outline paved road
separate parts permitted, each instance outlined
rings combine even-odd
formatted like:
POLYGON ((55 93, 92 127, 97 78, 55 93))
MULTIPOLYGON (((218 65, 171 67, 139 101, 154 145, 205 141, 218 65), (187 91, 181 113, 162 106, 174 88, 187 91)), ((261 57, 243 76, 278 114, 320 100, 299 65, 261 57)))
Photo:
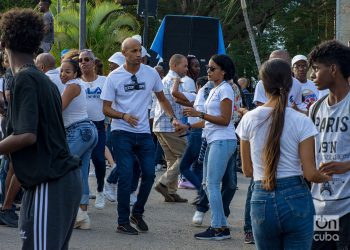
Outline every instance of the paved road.
MULTIPOLYGON (((205 230, 210 224, 210 213, 208 212, 205 218, 204 226, 200 228, 192 226, 191 221, 195 208, 189 204, 181 204, 167 203, 163 202, 161 195, 153 190, 146 207, 145 218, 150 228, 149 232, 135 236, 123 235, 116 232, 116 203, 107 202, 104 210, 99 210, 95 209, 92 200, 89 212, 92 224, 92 229, 87 231, 78 230, 74 230, 70 245, 70 249, 95 249, 99 250, 120 249, 182 249, 218 249, 222 250, 227 249, 254 249, 254 245, 247 245, 243 243, 244 207, 247 187, 250 181, 238 173, 238 183, 239 189, 236 193, 231 205, 231 214, 229 218, 229 222, 231 226, 231 231, 232 239, 223 241, 201 241, 193 238, 194 234, 205 230)), ((18 234, 18 230, 0 226, 0 249, 5 250, 20 249, 21 243, 18 234)), ((187 198, 192 201, 195 196, 195 191, 191 190, 179 190, 180 195, 187 198)), ((90 177, 91 184, 95 187, 95 178, 90 177)))

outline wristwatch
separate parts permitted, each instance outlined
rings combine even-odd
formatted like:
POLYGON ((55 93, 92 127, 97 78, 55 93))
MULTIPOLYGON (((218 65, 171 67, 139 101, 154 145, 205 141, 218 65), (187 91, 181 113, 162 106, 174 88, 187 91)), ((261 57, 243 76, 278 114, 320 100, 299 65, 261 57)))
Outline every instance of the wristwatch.
POLYGON ((199 118, 204 119, 205 113, 203 112, 201 112, 199 116, 199 118))

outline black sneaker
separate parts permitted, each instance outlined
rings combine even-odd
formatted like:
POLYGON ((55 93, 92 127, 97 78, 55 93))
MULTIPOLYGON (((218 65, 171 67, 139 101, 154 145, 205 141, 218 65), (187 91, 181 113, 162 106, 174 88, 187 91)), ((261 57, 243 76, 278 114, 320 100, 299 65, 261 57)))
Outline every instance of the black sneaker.
POLYGON ((133 235, 138 235, 138 231, 129 224, 128 223, 126 224, 122 224, 118 225, 117 230, 117 232, 124 234, 133 235))
POLYGON ((254 237, 253 238, 253 233, 251 232, 246 232, 245 234, 244 243, 247 244, 255 244, 254 237))
POLYGON ((210 227, 204 232, 200 233, 199 233, 194 236, 196 239, 205 240, 220 240, 229 239, 231 238, 230 231, 228 228, 221 229, 217 229, 210 227))
POLYGON ((18 228, 18 217, 16 213, 11 209, 7 210, 0 210, 0 220, 1 222, 9 227, 18 228))
POLYGON ((130 217, 130 222, 133 223, 140 232, 146 232, 148 231, 148 227, 146 223, 143 219, 143 216, 138 214, 132 214, 130 217))

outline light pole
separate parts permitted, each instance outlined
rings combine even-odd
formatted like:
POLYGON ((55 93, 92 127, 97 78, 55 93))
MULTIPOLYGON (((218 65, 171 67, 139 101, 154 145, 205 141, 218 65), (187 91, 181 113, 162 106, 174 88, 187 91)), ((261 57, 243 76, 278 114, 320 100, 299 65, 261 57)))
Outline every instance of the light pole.
POLYGON ((148 7, 148 0, 145 0, 145 4, 144 13, 143 12, 144 16, 144 22, 143 39, 143 45, 147 50, 148 46, 148 15, 149 13, 148 9, 149 5, 148 7))
POLYGON ((251 44, 255 59, 258 70, 260 69, 261 63, 260 59, 256 45, 253 32, 252 31, 248 15, 247 10, 247 6, 245 0, 241 0, 241 7, 242 9, 245 22, 247 31, 250 39, 251 44))
POLYGON ((348 0, 337 0, 336 3, 336 39, 346 45, 348 45, 348 44, 350 40, 350 1, 348 0))
POLYGON ((79 50, 85 49, 86 43, 86 0, 80 0, 80 12, 79 29, 79 50))

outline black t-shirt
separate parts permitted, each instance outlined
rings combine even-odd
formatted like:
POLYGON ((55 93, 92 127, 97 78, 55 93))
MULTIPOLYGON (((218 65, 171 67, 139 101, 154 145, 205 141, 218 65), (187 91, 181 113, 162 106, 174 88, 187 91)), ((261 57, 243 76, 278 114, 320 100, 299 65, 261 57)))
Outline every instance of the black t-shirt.
POLYGON ((31 133, 36 134, 37 139, 36 143, 11 154, 15 173, 21 184, 25 187, 30 187, 59 178, 79 166, 79 158, 73 157, 70 153, 66 138, 62 115, 62 106, 60 94, 57 88, 46 75, 33 66, 25 67, 14 76, 8 113, 8 118, 7 135, 16 134, 31 133))

